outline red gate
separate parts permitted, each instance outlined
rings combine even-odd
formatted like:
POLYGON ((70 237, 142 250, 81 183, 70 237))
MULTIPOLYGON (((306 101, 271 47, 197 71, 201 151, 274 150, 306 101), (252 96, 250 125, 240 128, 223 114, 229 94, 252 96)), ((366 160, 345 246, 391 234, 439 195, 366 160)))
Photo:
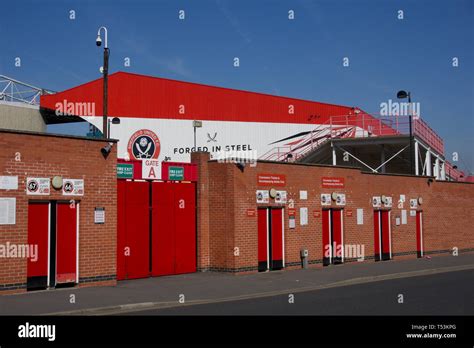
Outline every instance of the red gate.
POLYGON ((258 208, 258 270, 261 271, 282 269, 284 265, 284 211, 282 208, 258 208))
POLYGON ((72 283, 77 282, 78 268, 78 249, 78 219, 79 203, 72 204, 68 202, 66 203, 62 203, 58 202, 57 206, 56 227, 56 283, 72 283))
POLYGON ((187 273, 196 272, 196 220, 195 183, 190 183, 135 181, 118 180, 118 201, 117 276, 118 280, 187 273))
POLYGON ((375 261, 388 260, 392 258, 391 241, 391 232, 390 215, 390 211, 384 210, 378 210, 374 212, 374 251, 375 261))

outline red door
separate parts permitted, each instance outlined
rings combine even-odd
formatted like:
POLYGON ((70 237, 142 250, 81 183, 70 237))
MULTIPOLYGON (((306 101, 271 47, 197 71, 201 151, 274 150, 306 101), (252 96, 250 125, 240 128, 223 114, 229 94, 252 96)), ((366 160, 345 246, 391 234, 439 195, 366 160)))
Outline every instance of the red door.
POLYGON ((339 263, 343 262, 344 258, 343 239, 343 224, 342 220, 343 216, 341 209, 331 209, 332 227, 332 239, 333 263, 339 263))
POLYGON ((152 197, 152 275, 156 276, 188 273, 196 272, 196 236, 195 193, 195 184, 160 182, 155 182, 152 184, 153 190, 152 197))
POLYGON ((141 278, 149 276, 150 272, 150 257, 149 200, 149 182, 135 182, 120 180, 118 182, 118 225, 117 244, 118 248, 117 253, 117 280, 141 278))
POLYGON ((390 211, 382 210, 374 211, 374 245, 375 259, 376 261, 383 260, 388 260, 392 258, 391 241, 391 234, 390 211))
POLYGON ((29 203, 28 208, 28 244, 31 252, 31 247, 37 248, 35 255, 29 255, 27 263, 27 288, 29 289, 46 288, 48 283, 49 238, 50 220, 50 205, 48 201, 44 203, 29 203))
POLYGON ((382 259, 381 256, 381 252, 382 248, 381 243, 382 243, 381 238, 381 212, 379 211, 374 211, 374 254, 375 261, 379 261, 382 259))
POLYGON ((283 225, 284 227, 283 218, 283 209, 270 209, 271 217, 271 269, 274 270, 282 269, 284 266, 284 257, 283 253, 284 247, 284 240, 283 225))
POLYGON ((173 202, 175 222, 174 230, 175 244, 175 274, 189 273, 196 272, 196 222, 195 189, 195 184, 179 183, 174 183, 174 198, 173 202))
POLYGON ((57 203, 56 216, 56 283, 72 283, 77 282, 76 276, 78 271, 77 266, 77 256, 78 220, 79 202, 74 204, 68 203, 57 203))
POLYGON ((423 220, 422 211, 417 211, 416 214, 416 235, 417 253, 417 257, 421 258, 424 254, 423 237, 423 220))
POLYGON ((332 252, 331 219, 331 210, 327 209, 322 211, 322 230, 323 262, 324 267, 328 265, 332 262, 332 252))
POLYGON ((268 228, 268 209, 258 209, 258 271, 266 271, 270 267, 268 253, 269 253, 268 228))
POLYGON ((387 260, 391 259, 392 252, 391 251, 391 232, 390 215, 390 211, 384 211, 386 210, 382 211, 381 212, 381 223, 382 229, 381 233, 382 243, 382 260, 387 260))

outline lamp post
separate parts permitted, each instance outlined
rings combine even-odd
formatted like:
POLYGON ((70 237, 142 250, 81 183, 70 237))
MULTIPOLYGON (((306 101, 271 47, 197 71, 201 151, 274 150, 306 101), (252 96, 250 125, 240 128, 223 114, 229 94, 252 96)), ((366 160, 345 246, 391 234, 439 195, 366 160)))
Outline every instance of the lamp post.
POLYGON ((412 121, 412 113, 411 100, 411 96, 410 92, 407 92, 403 90, 400 90, 397 94, 397 98, 401 99, 408 98, 409 108, 409 145, 410 157, 409 155, 410 161, 410 174, 414 175, 413 170, 413 161, 414 163, 413 156, 413 142, 412 121))
POLYGON ((202 126, 202 121, 193 120, 195 121, 193 121, 194 135, 194 150, 196 153, 196 128, 201 128, 202 126))
POLYGON ((121 123, 120 119, 118 117, 114 117, 113 119, 108 121, 108 127, 107 138, 110 138, 111 134, 111 124, 117 125, 121 123))
POLYGON ((102 42, 101 35, 101 30, 105 31, 104 32, 104 50, 103 67, 101 67, 101 72, 103 75, 103 134, 103 138, 107 138, 111 135, 108 133, 107 116, 108 108, 107 110, 108 104, 108 74, 109 56, 110 52, 108 47, 107 32, 107 28, 103 26, 99 28, 96 41, 96 46, 101 46, 102 42))

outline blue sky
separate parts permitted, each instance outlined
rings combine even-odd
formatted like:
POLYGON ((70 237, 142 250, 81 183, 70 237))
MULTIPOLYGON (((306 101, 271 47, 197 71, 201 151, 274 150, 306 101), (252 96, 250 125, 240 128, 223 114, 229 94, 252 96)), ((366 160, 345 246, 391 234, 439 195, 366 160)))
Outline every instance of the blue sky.
MULTIPOLYGON (((59 91, 100 77, 101 51, 94 45, 98 26, 108 26, 111 52, 110 68, 112 72, 120 70, 195 82, 359 107, 370 112, 379 113, 380 103, 395 99, 396 90, 406 89, 412 92, 413 100, 421 103, 422 117, 444 138, 447 156, 457 150, 461 158, 458 166, 474 171, 473 135, 474 131, 474 0, 433 1, 359 0, 291 1, 277 0, 255 1, 194 0, 186 1, 169 0, 67 1, 13 1, 2 3, 0 73, 41 87, 59 91), (240 57, 240 68, 233 68, 233 57, 240 57), (185 10, 186 20, 178 20, 178 10, 185 10), (22 67, 14 67, 14 57, 21 57, 22 67), (288 10, 295 10, 295 20, 288 20, 288 10), (342 57, 349 57, 349 67, 342 67, 342 57), (459 67, 452 67, 452 57, 459 57, 459 67), (404 20, 397 19, 397 10, 404 10, 404 20), (124 67, 124 57, 131 58, 131 67, 124 67), (76 19, 69 19, 69 10, 75 10, 76 19)), ((85 125, 55 127, 54 131, 84 133, 85 125)))

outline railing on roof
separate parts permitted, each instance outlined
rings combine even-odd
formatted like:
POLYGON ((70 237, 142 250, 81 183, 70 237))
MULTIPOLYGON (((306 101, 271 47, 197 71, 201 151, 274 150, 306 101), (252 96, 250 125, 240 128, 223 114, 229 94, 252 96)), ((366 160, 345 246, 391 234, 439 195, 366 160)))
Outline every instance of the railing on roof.
MULTIPOLYGON (((372 115, 363 113, 352 115, 332 116, 325 122, 318 125, 310 132, 299 139, 283 145, 275 147, 259 158, 259 159, 277 161, 297 161, 313 150, 321 146, 331 139, 338 138, 354 138, 397 135, 409 135, 409 117, 396 115, 392 116, 376 117, 372 115)), ((412 117, 412 129, 413 135, 417 137, 439 154, 444 156, 444 146, 443 141, 420 117, 412 117)))
POLYGON ((46 94, 51 94, 54 92, 28 84, 0 74, 0 101, 4 101, 25 103, 31 105, 39 105, 40 100, 39 96, 46 94))

